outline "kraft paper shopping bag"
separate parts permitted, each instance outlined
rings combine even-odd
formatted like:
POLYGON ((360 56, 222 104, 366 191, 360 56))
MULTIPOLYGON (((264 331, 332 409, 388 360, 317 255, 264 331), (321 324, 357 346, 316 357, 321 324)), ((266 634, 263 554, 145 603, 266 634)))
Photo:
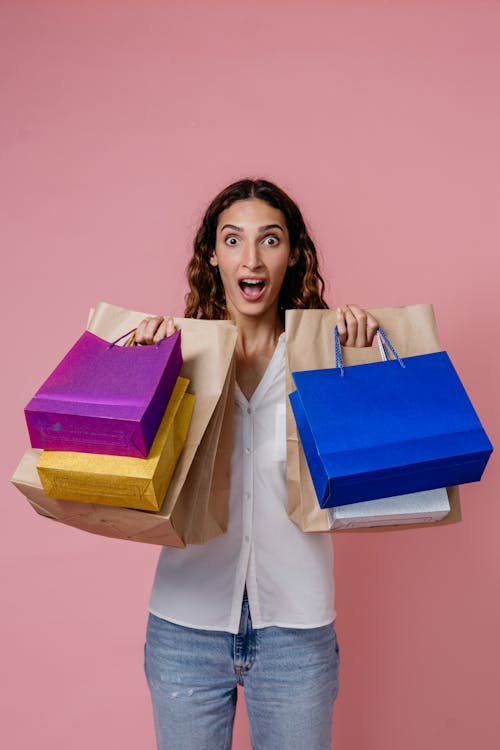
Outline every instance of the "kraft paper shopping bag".
MULTIPOLYGON (((227 526, 230 466, 232 444, 234 376, 234 353, 237 333, 235 325, 228 321, 212 321, 174 318, 175 325, 182 331, 183 363, 181 375, 189 380, 196 400, 186 441, 169 486, 161 511, 152 512, 71 501, 54 500, 45 496, 35 467, 41 453, 33 448, 24 455, 12 480, 39 514, 54 518, 64 524, 106 536, 162 545, 183 547, 187 544, 201 544, 224 532, 227 526)), ((87 327, 95 334, 112 341, 123 331, 136 327, 147 314, 100 302, 91 312, 87 327)))
MULTIPOLYGON (((335 359, 333 331, 336 323, 336 310, 291 310, 286 312, 287 364, 287 394, 295 390, 291 374, 292 370, 328 368, 335 359)), ((331 509, 320 509, 307 463, 299 440, 291 406, 287 402, 287 455, 288 511, 291 518, 303 531, 328 531, 337 526, 331 509)), ((441 351, 432 305, 413 305, 405 307, 373 309, 369 310, 399 348, 401 357, 441 351)), ((384 525, 374 529, 379 530, 436 526, 445 523, 453 523, 461 520, 459 494, 457 486, 448 489, 450 512, 441 520, 423 524, 413 523, 418 519, 407 513, 404 504, 394 516, 394 526, 390 526, 387 518, 383 519, 384 525)), ((377 347, 358 348, 344 347, 343 352, 346 365, 380 361, 380 354, 377 347)), ((352 515, 352 526, 365 526, 364 517, 352 515)), ((376 515, 369 523, 377 523, 376 515)))

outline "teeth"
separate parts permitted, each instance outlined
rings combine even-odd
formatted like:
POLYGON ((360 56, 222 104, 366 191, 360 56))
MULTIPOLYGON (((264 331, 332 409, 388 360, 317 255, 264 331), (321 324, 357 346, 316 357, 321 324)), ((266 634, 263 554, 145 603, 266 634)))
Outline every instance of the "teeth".
POLYGON ((244 279, 243 278, 242 283, 253 285, 258 285, 264 283, 262 280, 248 279, 244 279))

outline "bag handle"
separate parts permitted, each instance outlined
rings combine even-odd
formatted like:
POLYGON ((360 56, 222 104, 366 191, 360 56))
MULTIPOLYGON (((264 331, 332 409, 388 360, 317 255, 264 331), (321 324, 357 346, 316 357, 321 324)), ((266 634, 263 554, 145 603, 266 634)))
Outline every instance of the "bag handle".
POLYGON ((108 344, 107 349, 110 349, 115 346, 118 342, 134 333, 137 329, 138 328, 134 328, 122 335, 114 341, 108 344))
POLYGON ((388 357, 384 341, 378 331, 377 330, 376 339, 379 349, 382 361, 388 361, 388 357))
MULTIPOLYGON (((385 350, 384 345, 386 345, 397 360, 402 368, 405 368, 405 364, 398 354, 396 350, 383 330, 379 327, 377 334, 377 338, 382 358, 385 362, 388 359, 385 350)), ((338 326, 335 326, 334 333, 335 356, 336 360, 336 367, 340 369, 340 374, 342 378, 344 375, 344 367, 338 330, 338 326)))
MULTIPOLYGON (((107 349, 110 349, 115 346, 118 342, 127 337, 131 337, 127 341, 125 345, 126 347, 135 345, 134 335, 137 329, 138 328, 134 328, 122 335, 114 341, 108 344, 107 349)), ((156 342, 155 347, 158 349, 161 343, 164 339, 159 340, 161 341, 156 342)))

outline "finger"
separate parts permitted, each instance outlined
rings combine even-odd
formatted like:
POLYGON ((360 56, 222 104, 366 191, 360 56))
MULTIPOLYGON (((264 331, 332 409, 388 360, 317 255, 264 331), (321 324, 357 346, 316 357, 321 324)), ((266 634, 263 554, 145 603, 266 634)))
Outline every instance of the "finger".
POLYGON ((141 321, 138 325, 135 331, 134 338, 134 342, 139 345, 144 343, 144 334, 145 328, 149 319, 150 318, 146 318, 141 321))
POLYGON ((166 315, 156 331, 154 335, 154 342, 157 343, 163 339, 173 334, 176 330, 173 318, 170 316, 166 317, 166 315))
POLYGON ((358 322, 356 317, 349 306, 346 304, 344 313, 346 322, 347 330, 347 338, 344 346, 356 346, 356 342, 358 337, 358 322))
POLYGON ((159 327, 164 321, 163 316, 155 316, 149 320, 146 326, 145 333, 145 340, 147 344, 152 344, 156 342, 156 334, 159 327))
POLYGON ((164 317, 161 322, 154 332, 153 337, 153 342, 156 343, 167 337, 167 321, 164 317))
POLYGON ((379 328, 379 324, 377 320, 369 313, 367 313, 367 334, 368 346, 372 345, 374 338, 379 328))
POLYGON ((364 347, 368 346, 367 323, 367 314, 365 310, 356 305, 348 305, 349 309, 355 318, 357 327, 355 340, 353 345, 357 347, 364 347))
POLYGON ((136 343, 140 345, 143 344, 150 344, 154 343, 154 336, 159 326, 164 320, 163 316, 154 316, 143 320, 139 325, 136 332, 135 339, 136 343))
POLYGON ((173 317, 169 316, 164 316, 162 321, 159 326, 154 336, 154 342, 156 343, 161 340, 173 334, 176 330, 174 322, 173 317))
POLYGON ((176 330, 173 317, 169 316, 166 318, 167 322, 167 326, 166 335, 169 336, 173 334, 176 330))
POLYGON ((346 324, 343 312, 342 312, 341 308, 337 308, 336 314, 337 326, 340 344, 344 345, 347 338, 347 331, 346 324))

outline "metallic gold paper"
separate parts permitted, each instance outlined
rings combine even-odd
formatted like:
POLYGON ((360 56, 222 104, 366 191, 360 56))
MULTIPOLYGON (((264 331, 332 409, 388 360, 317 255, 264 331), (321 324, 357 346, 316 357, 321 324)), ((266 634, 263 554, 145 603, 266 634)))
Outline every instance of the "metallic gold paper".
POLYGON ((43 451, 37 465, 37 469, 45 494, 50 498, 154 511, 158 511, 162 506, 170 482, 187 436, 196 397, 186 392, 189 382, 186 378, 179 377, 176 382, 171 397, 147 458, 140 458, 88 453, 59 451, 43 451))

